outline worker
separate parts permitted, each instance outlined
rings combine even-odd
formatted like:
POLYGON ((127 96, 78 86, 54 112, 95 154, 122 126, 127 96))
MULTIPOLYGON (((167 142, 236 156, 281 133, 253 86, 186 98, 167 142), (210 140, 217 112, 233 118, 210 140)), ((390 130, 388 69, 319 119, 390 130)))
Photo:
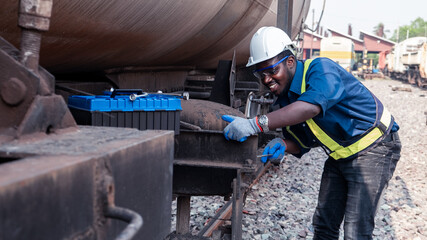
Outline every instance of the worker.
POLYGON ((313 217, 314 239, 338 239, 340 226, 344 220, 344 239, 372 239, 372 233, 375 226, 374 219, 379 200, 393 173, 400 156, 401 145, 397 131, 399 127, 389 112, 376 96, 371 93, 363 84, 335 62, 327 58, 318 58, 300 61, 295 58, 296 47, 284 31, 274 27, 262 27, 253 36, 250 45, 250 55, 247 67, 255 67, 253 73, 277 98, 276 103, 280 106, 278 110, 249 119, 226 115, 221 118, 230 123, 224 128, 224 134, 227 140, 245 141, 248 136, 281 128, 284 138, 277 138, 268 143, 264 150, 261 162, 272 161, 280 162, 284 157, 285 151, 299 158, 312 148, 321 146, 329 156, 325 162, 321 180, 317 206, 313 217))

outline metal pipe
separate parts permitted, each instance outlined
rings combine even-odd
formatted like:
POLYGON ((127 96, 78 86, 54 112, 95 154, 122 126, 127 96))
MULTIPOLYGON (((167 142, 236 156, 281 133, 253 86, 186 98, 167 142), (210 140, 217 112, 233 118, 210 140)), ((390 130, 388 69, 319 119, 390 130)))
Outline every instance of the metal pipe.
POLYGON ((129 223, 125 229, 117 236, 115 240, 129 240, 133 238, 142 226, 143 224, 143 220, 141 216, 137 213, 129 209, 127 209, 115 206, 108 206, 105 216, 111 218, 122 220, 129 223))
POLYGON ((284 31, 292 38, 292 24, 293 18, 292 20, 293 10, 293 0, 279 0, 278 3, 277 24, 276 22, 277 27, 283 30, 284 31))

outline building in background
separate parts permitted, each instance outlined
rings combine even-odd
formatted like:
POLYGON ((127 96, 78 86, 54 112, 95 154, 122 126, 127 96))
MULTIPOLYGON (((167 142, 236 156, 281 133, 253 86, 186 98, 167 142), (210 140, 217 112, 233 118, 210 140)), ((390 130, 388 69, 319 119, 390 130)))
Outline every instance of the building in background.
MULTIPOLYGON (((354 60, 357 68, 362 67, 363 64, 372 71, 377 66, 380 52, 389 52, 396 43, 389 40, 361 30, 359 37, 353 36, 352 33, 352 27, 349 25, 347 34, 335 30, 331 28, 327 28, 324 32, 321 30, 317 32, 313 32, 305 30, 304 33, 304 42, 302 46, 303 50, 303 59, 314 58, 320 56, 321 44, 322 40, 328 39, 328 41, 332 41, 327 37, 339 37, 351 40, 354 45, 354 54, 355 52, 354 60)), ((342 46, 336 46, 338 48, 342 48, 342 46)), ((338 52, 342 50, 337 49, 338 52)))
POLYGON ((365 31, 360 31, 360 37, 363 41, 365 47, 368 53, 375 53, 377 54, 383 51, 390 51, 396 43, 392 41, 375 35, 367 32, 365 31))
POLYGON ((316 33, 312 33, 311 31, 305 30, 304 31, 304 36, 302 44, 303 52, 303 59, 308 59, 318 57, 320 52, 320 48, 321 40, 326 37, 320 34, 316 33))
POLYGON ((343 37, 352 40, 354 44, 354 48, 356 55, 357 56, 362 55, 365 48, 363 39, 360 39, 355 37, 351 35, 352 31, 351 27, 349 27, 348 35, 341 32, 335 30, 331 28, 328 28, 328 32, 329 30, 331 34, 331 36, 336 37, 343 37))

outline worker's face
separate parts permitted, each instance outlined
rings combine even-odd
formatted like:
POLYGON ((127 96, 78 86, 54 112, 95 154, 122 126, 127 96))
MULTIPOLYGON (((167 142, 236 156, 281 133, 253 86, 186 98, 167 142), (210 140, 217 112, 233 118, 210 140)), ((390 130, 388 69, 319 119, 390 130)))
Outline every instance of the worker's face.
POLYGON ((265 86, 269 88, 272 93, 276 95, 279 95, 285 91, 288 91, 291 82, 295 72, 295 60, 294 56, 290 56, 281 62, 282 63, 277 64, 281 59, 276 57, 272 59, 262 62, 256 65, 257 69, 266 69, 258 72, 261 77, 261 81, 265 86), (273 65, 278 64, 275 66, 273 65))

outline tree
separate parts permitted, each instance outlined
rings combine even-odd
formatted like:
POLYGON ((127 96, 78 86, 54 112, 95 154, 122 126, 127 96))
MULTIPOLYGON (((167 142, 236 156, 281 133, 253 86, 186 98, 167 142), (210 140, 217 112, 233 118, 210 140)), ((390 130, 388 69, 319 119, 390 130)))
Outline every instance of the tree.
POLYGON ((427 28, 427 21, 424 20, 420 17, 419 17, 412 21, 410 25, 406 25, 399 27, 399 29, 394 31, 393 36, 389 39, 396 42, 399 42, 408 38, 420 36, 426 36, 427 28))
POLYGON ((377 36, 384 38, 386 37, 384 31, 384 25, 381 21, 377 26, 374 27, 374 34, 377 36))

